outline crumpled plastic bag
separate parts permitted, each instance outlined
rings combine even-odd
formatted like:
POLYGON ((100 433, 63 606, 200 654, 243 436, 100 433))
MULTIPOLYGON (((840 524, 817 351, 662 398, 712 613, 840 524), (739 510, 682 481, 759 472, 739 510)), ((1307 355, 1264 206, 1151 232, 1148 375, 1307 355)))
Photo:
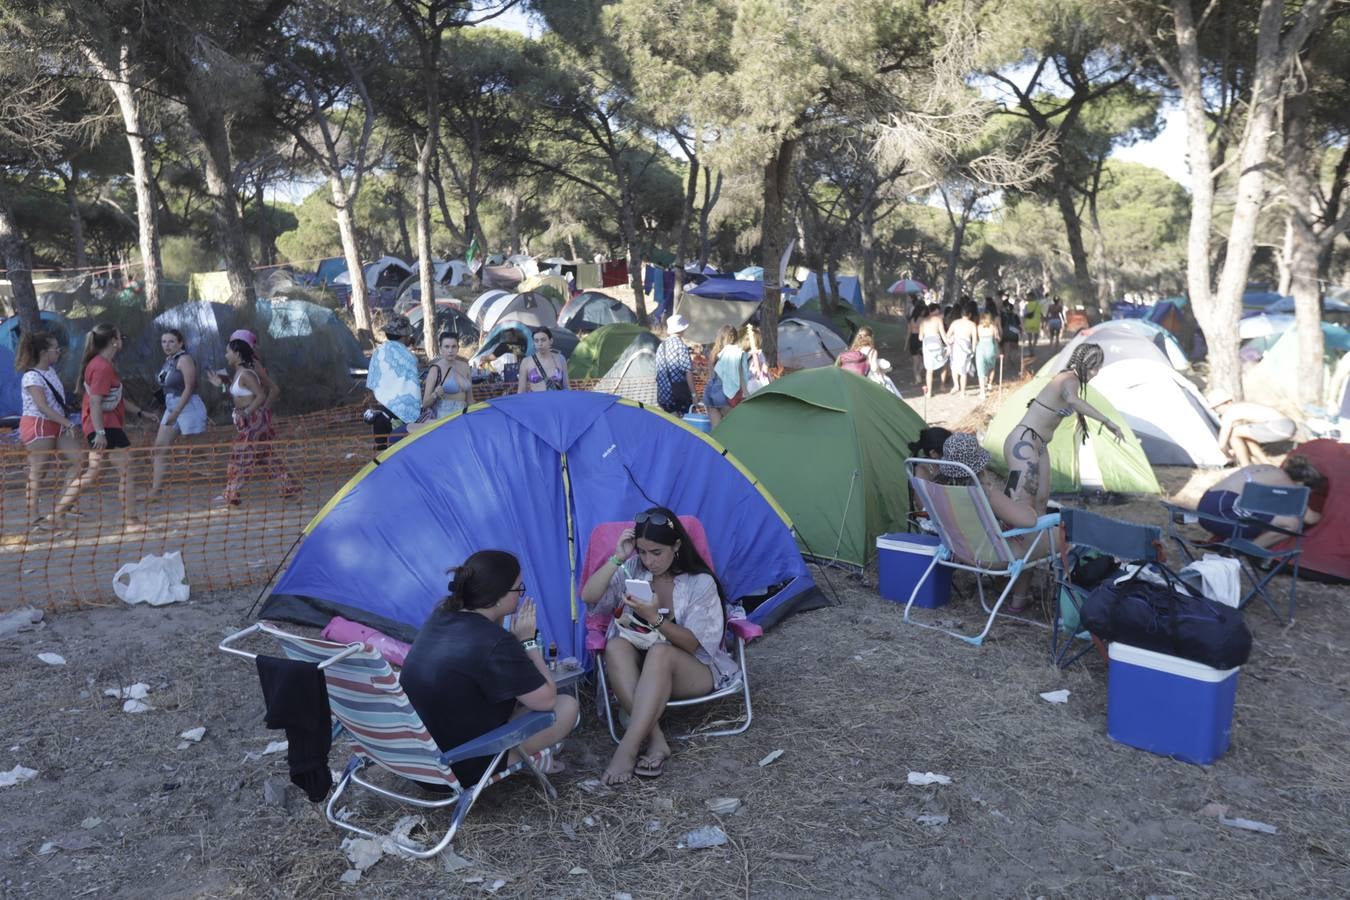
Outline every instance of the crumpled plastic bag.
POLYGON ((185 583, 185 571, 180 552, 175 551, 162 556, 147 555, 137 563, 130 563, 121 567, 113 577, 113 590, 119 599, 129 604, 146 603, 154 607, 189 600, 190 586, 185 583))

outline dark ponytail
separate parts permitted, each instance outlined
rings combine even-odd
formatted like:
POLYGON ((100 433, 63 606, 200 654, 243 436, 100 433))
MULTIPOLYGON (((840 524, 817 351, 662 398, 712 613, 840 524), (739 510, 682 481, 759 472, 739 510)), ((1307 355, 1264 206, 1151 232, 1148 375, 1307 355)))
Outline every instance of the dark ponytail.
POLYGON ((462 565, 448 569, 451 578, 447 586, 447 595, 442 602, 443 608, 454 611, 471 611, 490 607, 514 587, 521 574, 521 567, 517 557, 507 551, 497 550, 483 550, 472 554, 462 565))

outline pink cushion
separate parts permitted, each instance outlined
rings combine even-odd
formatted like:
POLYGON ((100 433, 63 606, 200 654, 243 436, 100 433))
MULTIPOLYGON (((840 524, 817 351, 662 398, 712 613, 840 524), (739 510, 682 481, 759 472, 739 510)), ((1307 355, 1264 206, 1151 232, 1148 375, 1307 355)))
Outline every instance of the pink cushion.
POLYGON ((391 637, 371 627, 340 617, 334 617, 320 634, 326 639, 343 644, 363 642, 369 645, 393 665, 402 666, 410 649, 409 644, 391 637))
MULTIPOLYGON (((585 583, 614 553, 619 535, 627 528, 632 527, 633 521, 605 522, 595 527, 590 536, 582 569, 581 584, 585 583)), ((714 564, 707 540, 706 534, 700 521, 694 516, 680 515, 679 519, 688 534, 696 550, 712 569, 714 564)), ((612 615, 590 614, 587 618, 586 650, 593 652, 603 651, 606 643, 605 635, 612 615)))
MULTIPOLYGON (((595 527, 590 536, 580 578, 582 584, 614 554, 619 535, 626 529, 633 526, 633 521, 624 521, 603 523, 595 527)), ((694 547, 711 569, 716 570, 715 563, 708 545, 706 534, 700 521, 694 516, 680 515, 679 519, 693 543, 694 547)))

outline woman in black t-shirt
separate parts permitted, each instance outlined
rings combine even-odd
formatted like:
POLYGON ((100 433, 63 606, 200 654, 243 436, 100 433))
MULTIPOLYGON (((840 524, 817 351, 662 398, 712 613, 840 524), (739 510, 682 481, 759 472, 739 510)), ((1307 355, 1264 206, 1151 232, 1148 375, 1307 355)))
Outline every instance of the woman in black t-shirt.
MULTIPOLYGON (((523 596, 526 587, 521 581, 521 568, 516 556, 498 549, 475 552, 463 565, 454 569, 448 595, 423 625, 408 654, 399 681, 438 746, 445 751, 479 737, 526 711, 554 711, 555 724, 524 741, 519 749, 531 754, 561 741, 578 724, 578 704, 573 696, 558 693, 542 657, 534 601, 523 596), (515 613, 510 631, 501 626, 506 617, 515 613)), ((471 784, 481 778, 492 758, 480 757, 455 763, 452 767, 460 783, 471 784)), ((545 771, 551 774, 562 770, 561 763, 550 759, 545 771)))

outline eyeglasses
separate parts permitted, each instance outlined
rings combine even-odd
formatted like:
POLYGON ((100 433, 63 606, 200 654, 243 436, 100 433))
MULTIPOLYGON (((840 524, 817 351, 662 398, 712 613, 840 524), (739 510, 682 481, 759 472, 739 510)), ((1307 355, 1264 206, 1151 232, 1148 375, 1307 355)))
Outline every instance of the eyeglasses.
POLYGON ((671 519, 663 513, 659 512, 644 512, 637 515, 634 520, 637 525, 649 524, 668 527, 673 525, 671 519))
POLYGON ((523 582, 522 584, 509 590, 507 593, 511 593, 522 594, 526 590, 526 586, 523 582))

